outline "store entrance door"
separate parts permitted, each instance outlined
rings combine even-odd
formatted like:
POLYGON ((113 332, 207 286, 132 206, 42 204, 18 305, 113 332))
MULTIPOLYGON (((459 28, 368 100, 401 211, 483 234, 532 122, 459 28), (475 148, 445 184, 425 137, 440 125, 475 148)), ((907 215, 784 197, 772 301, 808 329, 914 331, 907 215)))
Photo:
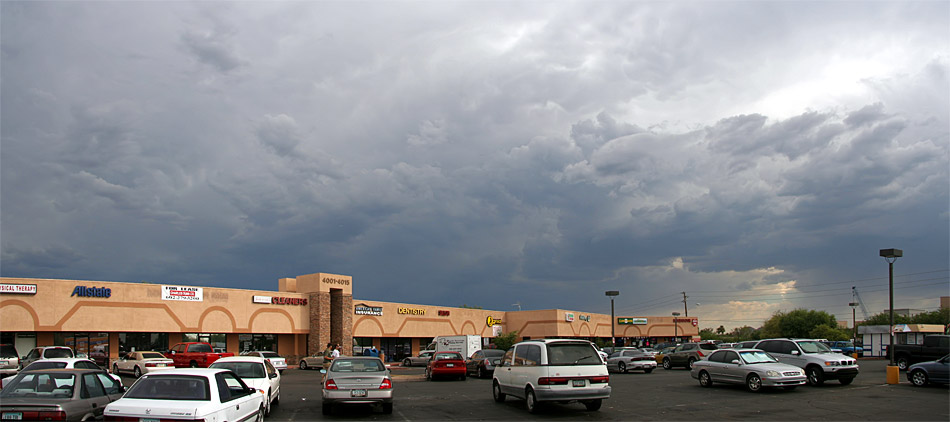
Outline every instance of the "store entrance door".
POLYGON ((385 353, 386 358, 384 359, 388 362, 397 362, 411 355, 411 339, 407 338, 381 338, 381 352, 385 353))

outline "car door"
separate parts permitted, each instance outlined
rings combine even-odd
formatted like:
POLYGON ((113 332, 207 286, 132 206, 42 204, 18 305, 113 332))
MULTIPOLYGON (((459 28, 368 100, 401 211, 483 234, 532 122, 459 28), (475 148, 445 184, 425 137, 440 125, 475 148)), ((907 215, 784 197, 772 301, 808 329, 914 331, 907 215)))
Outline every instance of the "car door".
POLYGON ((717 356, 721 361, 716 363, 719 367, 718 373, 719 371, 721 382, 740 383, 744 381, 744 375, 746 371, 738 354, 739 353, 729 350, 721 352, 716 352, 711 356, 717 356))
POLYGON ((477 372, 478 367, 480 360, 484 359, 484 355, 482 351, 476 351, 466 362, 466 369, 467 373, 472 373, 477 372))
POLYGON ((538 378, 537 369, 539 368, 541 357, 541 346, 537 344, 521 344, 516 347, 512 365, 511 378, 512 387, 517 391, 517 396, 523 397, 525 388, 529 383, 534 384, 538 378))
POLYGON ((219 372, 215 376, 219 392, 219 397, 225 412, 228 421, 241 421, 249 419, 259 409, 259 405, 254 398, 261 395, 254 390, 249 388, 235 375, 231 372, 219 372))
MULTIPOLYGON (((81 375, 80 397, 82 405, 87 409, 83 412, 89 412, 93 414, 98 418, 102 416, 106 405, 112 401, 106 392, 105 388, 100 381, 97 372, 88 372, 81 375)), ((110 387, 113 387, 110 383, 110 387)))
POLYGON ((706 363, 703 364, 703 366, 709 374, 711 379, 714 381, 720 381, 725 377, 722 373, 722 369, 721 363, 724 358, 724 352, 717 352, 709 356, 706 363))
POLYGON ((269 380, 271 395, 270 399, 272 402, 276 399, 279 394, 280 384, 280 373, 269 361, 265 359, 264 362, 265 369, 269 380))
POLYGON ((502 390, 507 394, 511 389, 511 371, 515 347, 512 347, 507 350, 502 359, 501 363, 494 372, 493 377, 499 384, 502 390))

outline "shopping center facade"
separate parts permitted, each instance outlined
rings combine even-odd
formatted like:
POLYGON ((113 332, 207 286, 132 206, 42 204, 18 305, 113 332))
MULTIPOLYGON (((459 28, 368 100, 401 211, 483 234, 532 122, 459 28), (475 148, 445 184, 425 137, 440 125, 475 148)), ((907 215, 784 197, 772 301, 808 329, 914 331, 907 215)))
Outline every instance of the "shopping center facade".
POLYGON ((345 355, 371 345, 383 350, 389 359, 399 360, 423 349, 437 336, 470 334, 481 335, 486 343, 501 333, 517 331, 518 338, 576 338, 609 340, 613 332, 628 343, 653 344, 673 340, 674 336, 681 340, 698 339, 698 318, 692 317, 638 316, 617 315, 611 327, 611 316, 568 309, 502 311, 353 299, 354 279, 345 275, 317 273, 277 280, 277 291, 250 290, 183 285, 52 279, 0 278, 0 343, 13 343, 21 355, 38 346, 66 345, 88 354, 104 366, 126 352, 134 350, 166 350, 180 341, 205 341, 235 354, 247 350, 273 350, 286 357, 293 364, 299 357, 321 352, 328 342, 341 344, 345 355))

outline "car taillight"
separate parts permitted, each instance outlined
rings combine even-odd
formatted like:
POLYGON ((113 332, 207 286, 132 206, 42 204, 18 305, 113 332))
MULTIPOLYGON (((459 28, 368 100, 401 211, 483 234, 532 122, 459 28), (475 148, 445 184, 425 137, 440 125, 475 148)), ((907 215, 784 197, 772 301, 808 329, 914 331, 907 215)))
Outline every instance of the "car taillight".
POLYGON ((705 356, 703 352, 701 351, 697 351, 697 353, 700 357, 704 357, 705 356))
POLYGON ((337 390, 338 388, 335 383, 332 379, 330 379, 326 381, 325 386, 324 388, 328 390, 337 390))
POLYGON ((609 382, 609 376, 597 376, 589 378, 590 383, 605 383, 609 382))
POLYGON ((22 413, 22 419, 25 420, 52 421, 66 421, 66 415, 65 411, 27 411, 22 413))
POLYGON ((384 379, 380 385, 379 389, 392 389, 392 385, 390 380, 388 379, 384 379))
POLYGON ((489 359, 484 359, 483 364, 485 366, 491 366, 491 363, 489 359))
POLYGON ((157 363, 146 363, 145 366, 148 367, 157 367, 157 363))
POLYGON ((566 385, 570 378, 562 377, 542 377, 538 379, 538 385, 566 385))

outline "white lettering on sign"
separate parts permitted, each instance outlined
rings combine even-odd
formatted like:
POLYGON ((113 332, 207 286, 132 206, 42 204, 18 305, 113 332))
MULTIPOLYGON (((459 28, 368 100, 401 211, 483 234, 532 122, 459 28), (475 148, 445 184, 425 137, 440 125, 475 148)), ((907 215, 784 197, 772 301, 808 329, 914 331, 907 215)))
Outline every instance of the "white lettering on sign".
POLYGON ((325 284, 348 285, 346 286, 350 285, 350 280, 346 279, 342 279, 326 277, 321 280, 325 284))
POLYGON ((162 300, 186 301, 199 302, 203 301, 203 288, 197 287, 170 286, 164 285, 162 287, 162 300))

